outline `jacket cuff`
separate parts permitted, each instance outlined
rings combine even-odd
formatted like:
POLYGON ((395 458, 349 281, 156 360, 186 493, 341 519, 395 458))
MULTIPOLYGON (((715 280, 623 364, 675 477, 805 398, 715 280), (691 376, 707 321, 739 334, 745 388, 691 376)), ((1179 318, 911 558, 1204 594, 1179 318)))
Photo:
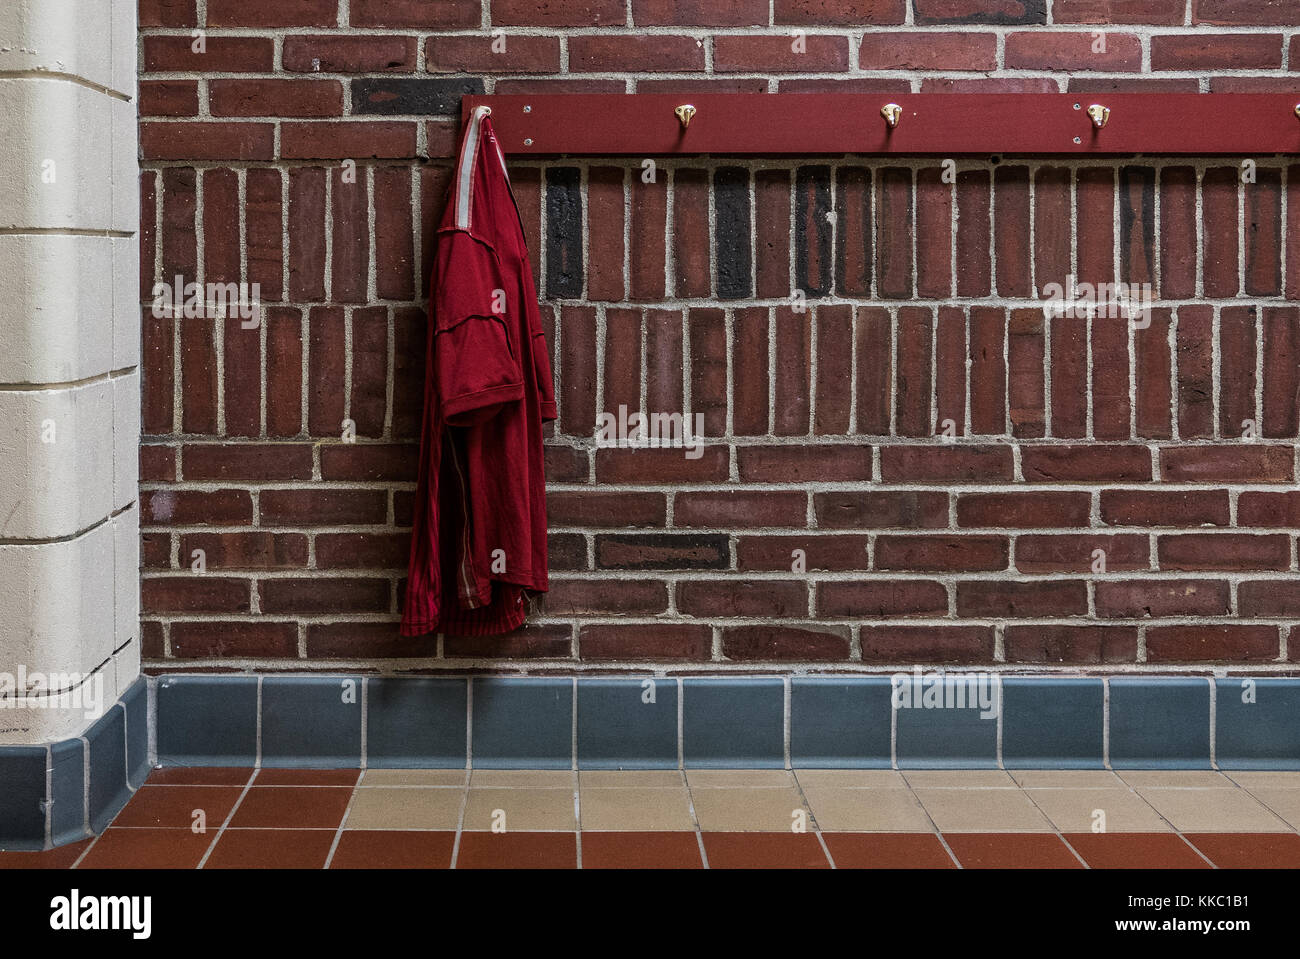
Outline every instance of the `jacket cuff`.
POLYGON ((453 421, 459 418, 464 423, 474 423, 486 416, 467 416, 465 415, 491 407, 496 407, 506 403, 521 400, 524 394, 523 382, 519 382, 445 398, 442 403, 442 412, 444 419, 456 425, 453 421))

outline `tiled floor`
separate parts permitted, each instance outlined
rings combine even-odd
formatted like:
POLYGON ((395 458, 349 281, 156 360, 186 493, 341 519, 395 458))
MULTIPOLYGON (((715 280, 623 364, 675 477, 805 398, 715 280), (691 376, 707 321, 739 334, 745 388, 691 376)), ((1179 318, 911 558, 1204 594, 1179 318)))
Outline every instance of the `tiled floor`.
POLYGON ((43 853, 0 852, 0 868, 253 868, 607 868, 630 867, 685 868, 1265 868, 1300 867, 1300 772, 1088 771, 842 771, 716 770, 613 771, 157 769, 102 837, 43 853))

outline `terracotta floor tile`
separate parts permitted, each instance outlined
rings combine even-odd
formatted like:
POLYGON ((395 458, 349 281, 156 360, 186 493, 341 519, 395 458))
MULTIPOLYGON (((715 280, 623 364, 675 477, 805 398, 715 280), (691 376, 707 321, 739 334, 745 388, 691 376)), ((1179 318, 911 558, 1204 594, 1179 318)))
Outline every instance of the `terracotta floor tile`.
POLYGON ((703 868, 697 836, 694 832, 582 832, 582 856, 584 869, 648 868, 656 869, 703 868))
POLYGON ((1097 833, 1064 833, 1066 839, 1093 869, 1139 868, 1144 869, 1181 869, 1210 868, 1208 864, 1175 833, 1097 833))
POLYGON ((956 869, 956 865, 934 833, 822 833, 837 868, 846 869, 929 869, 933 868, 956 869))
POLYGON ((228 767, 166 767, 153 769, 147 778, 146 785, 180 785, 243 786, 247 784, 255 772, 254 768, 228 767))
POLYGON ((80 863, 78 869, 120 868, 191 869, 196 867, 216 835, 216 829, 199 835, 186 828, 122 828, 110 827, 99 839, 80 863))
POLYGON ((253 786, 355 786, 362 775, 360 769, 310 769, 264 768, 259 770, 257 776, 253 781, 253 786))
POLYGON ((0 851, 0 870, 19 869, 67 869, 74 863, 90 843, 91 839, 86 839, 50 850, 38 852, 16 851, 0 851))
POLYGON ((230 826, 238 828, 275 828, 288 829, 335 828, 340 824, 352 793, 352 789, 336 787, 264 787, 250 789, 236 810, 230 826))
POLYGON ((225 829, 203 868, 210 869, 235 868, 290 869, 323 869, 336 833, 331 830, 239 829, 225 829))
POLYGON ((944 838, 963 868, 1084 868, 1079 861, 1056 835, 1027 833, 945 833, 944 838))
POLYGON ((830 864, 816 836, 811 833, 749 833, 716 832, 703 834, 705 850, 710 868, 721 869, 784 868, 829 868, 830 864))
POLYGON ((344 831, 330 863, 330 869, 446 869, 450 867, 455 837, 454 831, 344 831))
POLYGON ((113 826, 191 828, 196 820, 196 813, 202 812, 206 828, 214 830, 222 825, 242 793, 241 786, 183 786, 179 785, 159 786, 145 785, 135 794, 113 822, 113 826))
POLYGON ((1216 865, 1226 869, 1243 868, 1266 869, 1289 868, 1300 868, 1300 835, 1288 833, 1215 834, 1193 833, 1185 837, 1216 865))
POLYGON ((461 836, 456 865, 456 869, 497 869, 508 868, 531 869, 575 869, 577 865, 577 847, 576 832, 515 832, 500 834, 485 832, 463 832, 461 836))

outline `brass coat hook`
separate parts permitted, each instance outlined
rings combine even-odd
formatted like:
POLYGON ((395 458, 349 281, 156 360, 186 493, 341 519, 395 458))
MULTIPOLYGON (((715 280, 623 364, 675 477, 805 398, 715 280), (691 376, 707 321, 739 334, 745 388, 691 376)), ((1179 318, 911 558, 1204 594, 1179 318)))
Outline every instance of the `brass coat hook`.
POLYGON ((1300 117, 1300 102, 1295 107, 1295 113, 1298 119, 1300 117))
POLYGON ((674 112, 680 122, 682 129, 686 130, 696 112, 695 106, 691 104, 682 104, 675 108, 674 112))
POLYGON ((901 106, 895 103, 888 103, 879 111, 890 129, 894 128, 898 125, 902 112, 901 106))
POLYGON ((1109 108, 1099 104, 1093 104, 1088 107, 1087 112, 1095 128, 1100 129, 1105 127, 1108 121, 1111 112, 1109 108))

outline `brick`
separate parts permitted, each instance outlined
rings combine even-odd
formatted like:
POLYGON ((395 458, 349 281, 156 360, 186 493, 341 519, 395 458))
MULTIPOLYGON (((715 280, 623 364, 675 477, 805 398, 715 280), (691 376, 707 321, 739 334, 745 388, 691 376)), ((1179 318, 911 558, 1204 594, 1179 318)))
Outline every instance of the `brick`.
POLYGON ((638 26, 741 26, 766 25, 768 20, 768 7, 765 0, 717 0, 708 4, 692 3, 683 4, 669 0, 632 0, 632 21, 638 26))
POLYGON ((1153 527, 1188 527, 1204 525, 1229 526, 1229 495, 1227 490, 1195 491, 1153 490, 1102 490, 1100 498, 1100 515, 1103 522, 1113 525, 1153 527))
POLYGON ((279 169, 250 169, 245 172, 245 236, 248 282, 259 284, 263 302, 280 300, 283 295, 283 278, 282 175, 279 169))
POLYGON ((906 14, 906 0, 775 0, 773 8, 773 22, 779 24, 846 25, 869 24, 902 24, 906 14))
POLYGON ((1161 579, 1136 581, 1102 581, 1095 584, 1095 609, 1100 618, 1128 618, 1135 619, 1194 616, 1222 616, 1231 613, 1229 583, 1219 580, 1176 580, 1161 579))
POLYGON ((406 570, 410 553, 411 533, 403 532, 322 534, 315 538, 316 567, 320 569, 383 569, 406 570))
MULTIPOLYGON (((835 280, 837 292, 848 295, 870 295, 873 271, 872 205, 873 183, 871 167, 846 166, 838 168, 836 176, 836 231, 835 280)), ((768 247, 759 244, 759 295, 784 295, 788 287, 785 232, 779 229, 783 209, 788 211, 788 179, 783 171, 763 171, 756 175, 756 223, 762 230, 761 236, 768 247)))
POLYGON ((1254 580, 1239 584, 1238 589, 1239 614, 1246 617, 1294 617, 1300 614, 1300 591, 1297 587, 1297 583, 1291 580, 1254 580))
MULTIPOLYGON (((801 166, 795 172, 795 207, 794 228, 795 250, 795 287, 804 291, 808 298, 820 297, 830 294, 833 252, 831 245, 831 203, 830 166, 801 166)), ((723 235, 723 222, 719 220, 718 229, 720 240, 723 235)))
POLYGON ((807 33, 797 40, 786 34, 775 36, 746 35, 721 35, 714 37, 713 67, 716 72, 806 73, 843 71, 848 69, 849 57, 848 37, 807 33), (794 49, 796 42, 802 42, 804 48, 801 52, 794 49))
POLYGON ((317 168, 296 168, 289 171, 289 297, 295 300, 323 300, 325 293, 326 240, 325 236, 326 214, 325 200, 326 176, 324 170, 317 168))
MULTIPOLYGON (((606 311, 604 341, 604 390, 602 410, 615 415, 622 406, 631 411, 641 410, 642 315, 640 310, 611 309, 606 311)), ((591 377, 591 371, 584 360, 579 358, 578 363, 585 378, 591 377)), ((585 343, 586 333, 585 327, 580 333, 585 343)))
POLYGON ((289 489, 270 489, 259 492, 259 512, 262 525, 301 527, 324 527, 383 524, 387 516, 387 493, 377 489, 320 488, 304 487, 289 489))
POLYGON ((146 311, 142 324, 142 348, 141 352, 142 374, 142 430, 145 435, 159 435, 171 433, 174 429, 174 370, 173 355, 176 322, 169 318, 154 318, 146 311))
POLYGON ((142 483, 155 482, 174 482, 176 477, 175 450, 170 447, 145 444, 140 446, 139 467, 140 479, 142 483))
POLYGON ((275 437, 298 436, 302 430, 301 398, 302 394, 302 321, 298 310, 272 309, 266 314, 266 434, 275 437))
POLYGON ((728 660, 749 661, 836 661, 849 659, 849 629, 828 627, 816 629, 761 625, 725 628, 722 632, 722 653, 728 660))
POLYGON ((1133 285, 1154 284, 1155 274, 1154 262, 1155 226, 1156 171, 1152 167, 1128 165, 1120 168, 1118 187, 1120 230, 1119 244, 1120 264, 1118 276, 1120 282, 1133 285))
POLYGON ((1024 573, 1077 572, 1086 573, 1092 571, 1099 560, 1104 560, 1106 573, 1127 570, 1145 570, 1150 568, 1150 550, 1147 536, 1081 533, 1066 535, 1027 535, 1017 537, 1015 545, 1015 567, 1024 573), (1097 556, 1098 550, 1105 556, 1097 556))
POLYGON ((819 306, 816 313, 817 374, 814 386, 815 396, 813 432, 818 435, 841 435, 849 433, 852 392, 852 368, 853 308, 848 305, 819 306))
POLYGON ((629 267, 630 296, 635 300, 659 300, 665 294, 667 175, 657 175, 655 183, 645 184, 639 175, 631 178, 630 193, 630 215, 631 221, 629 267))
POLYGON ((656 33, 643 35, 607 34, 575 35, 569 38, 569 71, 573 73, 623 71, 648 72, 673 72, 702 71, 705 64, 705 51, 703 45, 691 36, 656 33))
POLYGON ((1030 237, 1030 167, 999 165, 994 173, 994 243, 997 266, 996 284, 998 295, 1012 297, 1028 297, 1032 295, 1030 237))
POLYGON ((1214 434, 1213 407, 1214 386, 1213 331, 1213 310, 1208 306, 1185 306, 1178 309, 1176 346, 1178 375, 1177 394, 1179 433, 1182 438, 1208 437, 1214 434))
POLYGON ((864 626, 860 632, 861 657, 864 662, 887 663, 930 662, 937 663, 978 663, 989 662, 993 656, 994 634, 991 627, 962 626, 890 626, 864 626))
POLYGON ((376 249, 384 252, 375 258, 376 290, 380 298, 407 301, 415 296, 413 232, 411 205, 412 191, 410 173, 406 168, 376 168, 374 175, 374 229, 376 249))
POLYGON ((341 437, 344 426, 346 359, 346 325, 343 309, 336 307, 317 307, 310 311, 308 327, 310 332, 308 349, 307 406, 307 431, 312 436, 341 437))
POLYGON ((1300 23, 1300 17, 1290 5, 1279 0, 1194 0, 1193 11, 1193 22, 1199 24, 1234 25, 1295 25, 1300 23))
POLYGON ((1139 5, 1127 0, 1055 0, 1053 7, 1053 23, 1131 24, 1183 25, 1186 5, 1185 0, 1147 0, 1139 5))
POLYGON ((1023 447, 1021 460, 1023 474, 1027 482, 1143 482, 1151 480, 1151 454, 1145 446, 1096 445, 1043 446, 1023 447))
POLYGON ((237 73, 247 72, 268 73, 273 70, 274 42, 270 37, 214 36, 205 37, 202 50, 196 50, 191 35, 179 36, 146 36, 141 38, 143 69, 146 73, 156 72, 237 73))
POLYGON ((1142 54, 1139 39, 1131 34, 1108 31, 1105 35, 1105 50, 1094 50, 1095 39, 1092 33, 1036 32, 1012 32, 1005 37, 1004 66, 1008 69, 1127 72, 1138 72, 1141 68, 1142 54))
POLYGON ((714 218, 716 223, 715 268, 718 299, 732 300, 750 297, 753 285, 751 275, 753 271, 750 238, 750 191, 748 170, 740 167, 726 167, 714 171, 714 218))
POLYGON ((1237 244, 1238 202, 1238 170, 1234 167, 1215 167, 1205 171, 1202 184, 1203 278, 1204 294, 1209 297, 1232 297, 1239 292, 1239 260, 1237 244))
POLYGON ((1012 477, 1012 457, 1010 448, 1002 446, 966 446, 943 448, 912 446, 888 446, 881 450, 881 478, 886 482, 985 482, 1010 481, 1012 477))
POLYGON ((306 567, 308 558, 307 537, 302 534, 259 532, 227 532, 223 533, 197 533, 181 535, 179 557, 182 567, 192 567, 196 559, 194 552, 201 549, 208 570, 278 569, 306 567))
POLYGON ((802 527, 806 524, 807 496, 802 490, 772 491, 729 490, 725 491, 686 491, 674 497, 674 525, 686 527, 746 528, 763 527, 802 527))
POLYGON ((227 526, 250 525, 254 519, 251 495, 247 490, 216 490, 212 491, 160 489, 141 492, 141 527, 161 525, 210 526, 227 526))
POLYGON ((1224 307, 1220 312, 1219 329, 1220 387, 1219 391, 1220 431, 1224 437, 1241 437, 1246 435, 1249 427, 1257 436, 1260 430, 1256 420, 1255 392, 1256 388, 1256 342, 1257 316, 1253 307, 1224 307))
POLYGON ((966 360, 968 352, 966 333, 966 317, 959 307, 939 307, 935 332, 935 375, 936 415, 935 432, 946 435, 961 436, 965 434, 966 378, 966 360))
POLYGON ((1094 437, 1100 440, 1127 440, 1131 434, 1131 404, 1129 392, 1130 363, 1129 358, 1129 335, 1130 321, 1124 317, 1097 317, 1092 320, 1092 424, 1094 437))
POLYGON ((1267 535, 1198 533, 1177 535, 1161 535, 1158 540, 1159 567, 1164 570, 1287 570, 1290 562, 1290 542, 1287 536, 1279 534, 1267 535))
POLYGON ((560 42, 558 37, 513 35, 504 36, 504 46, 496 36, 431 36, 426 43, 426 62, 429 72, 484 74, 536 73, 560 73, 560 42))
POLYGON ((661 581, 648 580, 606 579, 578 580, 570 579, 552 580, 544 601, 547 615, 595 615, 608 614, 631 615, 651 615, 664 612, 668 607, 667 584, 661 581))
POLYGON ((1245 191, 1245 292, 1252 296, 1276 296, 1282 293, 1282 254, 1281 170, 1264 168, 1256 170, 1256 182, 1245 191))
POLYGON ((684 359, 682 314, 675 310, 649 310, 645 317, 646 337, 645 361, 646 365, 646 409, 652 416, 656 413, 671 413, 684 409, 683 382, 684 359))
POLYGON ((1006 569, 1008 562, 1008 539, 1003 536, 979 535, 882 535, 876 539, 874 556, 876 569, 927 572, 949 572, 990 571, 1006 569))
POLYGON ((624 258, 624 169, 616 167, 598 167, 590 170, 588 175, 587 208, 587 227, 589 238, 589 256, 587 280, 587 297, 591 300, 622 300, 624 296, 623 268, 624 258))
POLYGON ((970 375, 971 433, 1001 435, 1006 432, 1006 365, 1004 354, 1007 326, 1007 318, 1002 308, 972 307, 970 313, 970 375))
POLYGON ((180 324, 182 421, 183 433, 216 435, 218 423, 217 396, 217 376, 213 321, 199 318, 182 320, 180 324))
POLYGON ((1097 665, 1135 662, 1137 653, 1137 629, 1132 627, 1051 625, 1017 626, 1012 625, 1005 630, 1004 644, 1006 661, 1016 663, 1064 663, 1086 665, 1097 665))
POLYGON ((1241 526, 1266 527, 1293 527, 1300 528, 1300 492, 1281 492, 1245 491, 1239 495, 1237 523, 1241 526))
POLYGON ((651 624, 585 625, 578 630, 578 647, 581 658, 586 661, 629 661, 638 662, 646 660, 699 661, 710 658, 713 630, 706 625, 655 623, 651 624))
POLYGON ((916 437, 932 435, 933 427, 931 408, 933 392, 932 368, 933 312, 929 308, 905 307, 898 310, 898 334, 896 340, 896 356, 895 401, 897 405, 897 431, 899 435, 916 437))
POLYGON ((725 318, 721 310, 710 308, 693 308, 688 311, 687 318, 691 357, 690 367, 692 416, 703 416, 703 435, 708 436, 721 436, 726 430, 728 399, 727 368, 727 334, 725 318))
POLYGON ((919 580, 897 580, 899 581, 830 582, 820 583, 817 588, 817 607, 819 616, 832 618, 845 617, 887 618, 903 616, 946 616, 948 609, 948 592, 940 582, 919 580))
MULTIPOLYGON (((563 491, 551 489, 547 496, 548 521, 551 527, 662 527, 666 521, 667 510, 665 493, 640 493, 608 492, 599 490, 563 491)), ((682 523, 678 515, 677 522, 682 523)))
POLYGON ((1160 170, 1160 205, 1161 215, 1160 248, 1161 272, 1160 283, 1161 295, 1168 299, 1192 297, 1196 291, 1198 241, 1196 219, 1196 171, 1190 167, 1168 167, 1160 170))
POLYGON ((1279 635, 1276 627, 1266 626, 1197 624, 1148 628, 1146 640, 1148 662, 1204 662, 1208 661, 1255 662, 1276 660, 1279 650, 1279 635))
MULTIPOLYGON (((705 445, 702 457, 688 460, 680 449, 597 449, 596 454, 596 480, 600 483, 663 483, 724 482, 728 476, 728 455, 725 447, 705 445)), ((553 476, 548 462, 547 476, 553 476)))
MULTIPOLYGON (((437 655, 437 633, 417 638, 400 636, 397 621, 383 622, 343 622, 307 624, 305 646, 307 659, 346 659, 359 648, 365 648, 373 657, 394 658, 431 658, 437 655)), ((459 655, 451 649, 456 639, 449 636, 444 639, 444 651, 447 656, 459 655)), ((511 634, 512 648, 518 649, 525 645, 514 640, 515 634, 511 634)), ((522 657, 527 654, 521 650, 516 654, 522 657)))
POLYGON ((1144 329, 1135 327, 1132 334, 1135 354, 1136 406, 1135 421, 1137 436, 1164 439, 1172 437, 1172 409, 1173 395, 1170 338, 1172 324, 1171 311, 1162 308, 1150 310, 1150 326, 1144 329))
POLYGON ((250 582, 245 579, 229 579, 206 574, 188 573, 180 576, 146 577, 141 581, 141 610, 147 613, 247 613, 250 609, 250 582))
POLYGON ((298 658, 298 625, 292 622, 232 621, 221 622, 173 622, 170 632, 171 655, 178 659, 268 659, 298 658))
POLYGON ((444 638, 444 654, 451 657, 465 657, 518 658, 525 659, 542 658, 547 659, 570 658, 572 649, 571 630, 567 625, 548 626, 527 625, 508 634, 492 636, 448 636, 444 638))
POLYGON ((394 444, 372 443, 343 444, 323 444, 320 449, 320 471, 322 480, 415 482, 417 478, 418 447, 414 444, 394 444))
POLYGON ((891 319, 887 311, 880 307, 860 307, 855 313, 855 334, 857 366, 856 401, 857 432, 869 436, 887 435, 890 431, 893 400, 892 377, 891 319))
MULTIPOLYGON (((282 69, 287 72, 366 73, 389 72, 414 72, 418 58, 418 45, 415 37, 363 35, 293 35, 284 37, 282 51, 282 69)), ((430 49, 441 38, 430 38, 430 49)))
POLYGON ((955 252, 957 296, 966 297, 981 297, 991 294, 990 217, 990 199, 991 193, 990 174, 985 170, 965 170, 957 173, 956 192, 958 211, 955 252))
MULTIPOLYGON (((1300 236, 1300 165, 1293 165, 1287 168, 1287 219, 1285 228, 1287 237, 1300 236)), ((1288 299, 1300 299, 1300 264, 1295 257, 1288 257, 1286 273, 1285 294, 1288 299)), ((1293 40, 1291 55, 1293 64, 1300 65, 1300 40, 1293 40)))
POLYGON ((940 492, 909 491, 864 491, 820 492, 814 494, 814 506, 818 526, 833 529, 884 528, 941 528, 948 525, 948 494, 940 492))
POLYGON ((1035 528, 1085 526, 1089 524, 1091 495, 1085 492, 1000 492, 996 493, 963 493, 957 497, 957 523, 961 527, 1022 528, 1035 528))
POLYGON ((991 33, 958 32, 946 33, 899 31, 865 33, 859 47, 859 68, 863 70, 911 70, 992 71, 997 67, 997 36, 991 33))
POLYGON ((1216 69, 1279 69, 1282 64, 1283 39, 1281 34, 1237 34, 1222 35, 1188 34, 1184 35, 1170 34, 1151 37, 1151 69, 1200 71, 1216 69))
POLYGON ((1068 168, 1046 166, 1037 168, 1034 175, 1035 241, 1035 278, 1040 292, 1049 284, 1066 285, 1068 276, 1074 273, 1071 263, 1072 251, 1071 174, 1068 168))
POLYGON ((274 4, 261 3, 254 0, 207 0, 207 26, 212 27, 272 27, 295 26, 334 26, 337 22, 337 0, 283 0, 274 4))
POLYGON ((913 290, 912 253, 913 235, 911 170, 903 168, 883 168, 877 177, 876 208, 876 293, 881 298, 909 298, 913 290))
POLYGON ((1171 481, 1194 482, 1290 482, 1294 477, 1294 455, 1291 447, 1238 444, 1219 446, 1185 446, 1161 450, 1162 478, 1171 481))
POLYGON ((398 121, 370 121, 359 120, 324 123, 300 122, 286 122, 281 124, 280 156, 285 159, 321 159, 410 158, 415 156, 416 142, 416 128, 414 123, 398 121))
POLYGON ((270 161, 274 154, 274 124, 251 122, 185 121, 186 122, 141 123, 139 132, 141 157, 145 160, 165 160, 193 162, 207 160, 270 161))
POLYGON ((959 616, 988 618, 997 617, 1025 618, 1030 617, 1058 617, 1084 615, 1087 611, 1087 589, 1082 581, 964 581, 957 584, 957 611, 959 616))
POLYGON ((918 295, 924 297, 949 297, 953 291, 953 186, 943 182, 941 168, 925 168, 917 171, 915 195, 916 215, 916 285, 918 295))
POLYGON ((198 81, 141 81, 139 85, 139 112, 141 116, 158 116, 191 117, 198 115, 198 81))
POLYGON ((264 579, 258 585, 262 610, 269 613, 369 613, 390 611, 390 580, 374 577, 345 578, 333 577, 327 578, 302 578, 264 579))
POLYGON ((584 281, 581 244, 583 217, 580 170, 572 167, 548 167, 546 171, 545 194, 547 232, 545 237, 546 251, 546 295, 551 298, 564 297, 578 298, 581 294, 584 281))
POLYGON ((801 582, 767 580, 681 580, 676 585, 676 604, 679 611, 688 616, 738 618, 798 618, 808 616, 808 586, 801 582))
POLYGON ((588 569, 587 548, 586 536, 578 533, 551 533, 547 537, 548 564, 553 571, 584 571, 588 569))
POLYGON ((561 351, 557 389, 557 400, 559 407, 559 420, 556 428, 569 435, 589 436, 596 426, 596 364, 595 360, 596 320, 594 309, 587 307, 563 307, 560 316, 560 337, 561 351))
POLYGON ((196 10, 196 0, 138 0, 138 11, 137 20, 139 27, 185 27, 197 25, 196 10))
POLYGON ((677 280, 676 295, 680 297, 707 297, 711 290, 710 259, 709 180, 707 170, 692 168, 675 170, 673 177, 674 209, 674 235, 673 252, 677 280))
POLYGON ((1013 436, 1022 437, 1037 437, 1045 434, 1044 330, 1042 311, 1033 309, 1011 310, 1008 326, 1008 403, 1013 436))
POLYGON ((352 364, 349 418, 354 422, 357 437, 380 438, 383 434, 387 408, 388 358, 388 312, 385 307, 354 310, 351 320, 351 344, 352 364))
POLYGON ((1078 279, 1080 283, 1116 283, 1114 257, 1116 240, 1114 229, 1115 194, 1115 172, 1108 168, 1085 168, 1079 170, 1076 179, 1076 212, 1078 279))
POLYGON ((739 447, 736 452, 740 480, 747 482, 805 483, 809 482, 864 481, 872 479, 872 448, 868 445, 835 444, 819 446, 753 446, 739 447))
POLYGON ((244 329, 241 323, 227 320, 224 327, 223 395, 225 436, 254 438, 260 434, 262 385, 261 374, 260 338, 257 329, 244 329))
POLYGON ((1081 438, 1087 435, 1089 368, 1087 364, 1088 348, 1087 332, 1088 320, 1081 316, 1052 316, 1051 324, 1051 432, 1054 437, 1081 438))
POLYGON ((308 80, 296 78, 291 80, 267 79, 214 79, 209 81, 209 107, 213 116, 230 117, 328 117, 341 116, 343 109, 342 84, 336 80, 308 80))
POLYGON ((202 174, 204 273, 204 282, 227 283, 237 282, 242 279, 240 267, 239 196, 239 183, 236 171, 225 169, 208 169, 202 174))
POLYGON ((307 445, 289 444, 188 444, 182 449, 184 478, 190 481, 304 480, 310 479, 312 472, 311 448, 307 445))
POLYGON ((868 540, 867 536, 849 535, 820 536, 806 533, 793 535, 743 535, 737 539, 737 569, 741 571, 795 571, 799 565, 805 570, 852 571, 869 568, 868 540))
MULTIPOLYGON (((541 7, 529 0, 490 0, 491 23, 498 25, 557 27, 576 26, 584 27, 614 25, 621 25, 625 22, 626 12, 624 0, 554 0, 541 7)), ((473 26, 478 24, 479 9, 471 4, 466 6, 473 14, 473 26)), ((448 6, 436 0, 423 0, 430 5, 438 7, 448 6)), ((389 0, 367 0, 377 6, 388 4, 389 0)))

